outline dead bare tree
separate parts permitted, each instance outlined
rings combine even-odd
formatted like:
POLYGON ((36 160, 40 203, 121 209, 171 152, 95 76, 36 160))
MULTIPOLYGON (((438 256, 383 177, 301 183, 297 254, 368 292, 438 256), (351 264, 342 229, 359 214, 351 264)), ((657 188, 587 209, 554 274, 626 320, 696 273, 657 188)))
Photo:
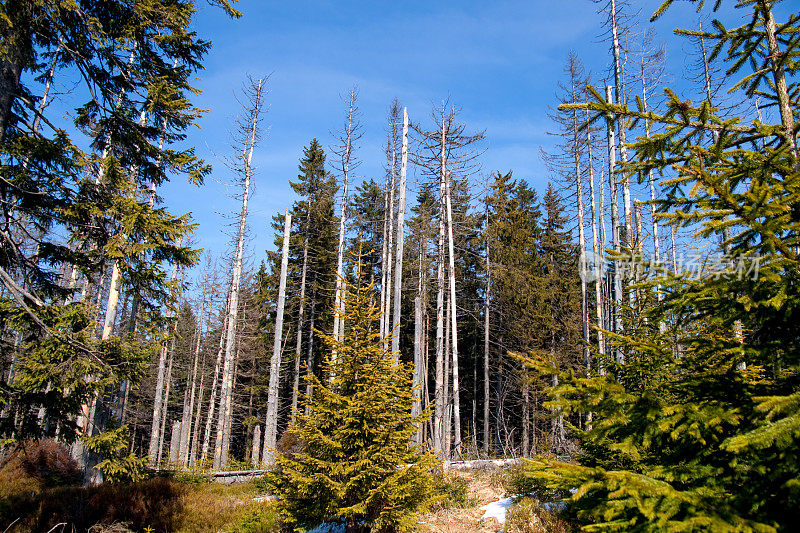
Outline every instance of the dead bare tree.
MULTIPOLYGON (((347 223, 348 187, 350 175, 360 163, 355 156, 355 151, 359 148, 357 144, 362 135, 360 120, 360 114, 357 104, 358 90, 354 85, 350 90, 347 97, 347 109, 344 129, 336 133, 337 143, 332 150, 339 158, 337 171, 341 177, 342 185, 341 207, 339 221, 339 241, 337 255, 337 265, 334 304, 333 337, 337 338, 343 335, 344 297, 343 299, 344 252, 345 238, 347 223)), ((332 353, 332 359, 336 359, 336 354, 332 353)))
POLYGON ((279 376, 281 361, 283 325, 283 319, 286 295, 286 284, 291 226, 291 213, 287 210, 285 216, 285 227, 284 231, 277 305, 273 349, 270 366, 267 407, 262 458, 262 465, 271 466, 274 462, 274 451, 277 439, 277 433, 279 402, 279 376))
POLYGON ((478 158, 483 152, 481 141, 485 138, 483 131, 472 135, 466 134, 466 125, 456 120, 459 111, 447 101, 443 101, 441 107, 433 110, 432 117, 437 129, 430 131, 424 131, 416 125, 412 126, 418 135, 420 148, 415 160, 427 174, 437 179, 439 187, 439 223, 437 279, 436 396, 434 419, 434 449, 446 455, 450 440, 450 429, 446 421, 447 413, 445 403, 448 396, 446 380, 448 376, 447 363, 452 362, 452 381, 453 451, 456 457, 461 455, 461 435, 457 313, 454 230, 452 203, 454 184, 456 180, 465 181, 479 170, 478 158), (445 267, 447 267, 449 298, 448 306, 450 338, 444 338, 444 311, 445 267), (450 349, 450 360, 446 360, 446 344, 450 349))
POLYGON ((241 208, 239 216, 232 273, 229 286, 227 328, 220 392, 220 398, 213 466, 218 469, 227 463, 227 446, 225 442, 231 421, 230 408, 234 377, 234 365, 239 292, 240 287, 248 205, 251 181, 253 176, 252 155, 259 138, 259 127, 263 111, 266 79, 262 78, 256 79, 249 78, 243 90, 244 96, 242 115, 236 121, 233 136, 233 148, 238 155, 228 161, 228 166, 236 174, 240 190, 241 208))

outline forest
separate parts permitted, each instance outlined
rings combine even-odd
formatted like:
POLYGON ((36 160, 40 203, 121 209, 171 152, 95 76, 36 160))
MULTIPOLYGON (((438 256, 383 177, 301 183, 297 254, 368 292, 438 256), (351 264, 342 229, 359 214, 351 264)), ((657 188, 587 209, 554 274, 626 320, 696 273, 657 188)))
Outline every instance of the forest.
MULTIPOLYGON (((19 532, 91 527, 103 521, 47 509, 48 493, 85 512, 98 486, 109 499, 140 485, 157 496, 231 472, 253 477, 270 516, 259 506, 247 520, 208 531, 308 531, 324 523, 342 523, 342 532, 422 530, 417 517, 455 497, 451 466, 510 459, 508 495, 519 494, 506 531, 790 531, 800 509, 800 344, 793 312, 800 309, 800 158, 797 145, 800 115, 800 11, 785 1, 696 2, 675 33, 689 58, 686 72, 668 72, 668 49, 649 25, 676 8, 667 0, 651 13, 626 0, 596 1, 606 64, 585 63, 575 50, 567 50, 546 119, 549 147, 532 146, 548 171, 537 190, 529 176, 487 167, 485 157, 493 132, 470 126, 459 103, 446 96, 424 110, 404 105, 400 95, 385 104, 381 175, 366 175, 364 88, 343 86, 339 123, 309 134, 289 181, 294 199, 271 216, 272 246, 252 249, 253 188, 269 186, 258 167, 269 127, 270 75, 228 81, 239 107, 217 161, 204 160, 187 140, 202 116, 196 84, 214 36, 196 32, 194 1, 6 1, 0 7, 0 417, 0 527, 19 532), (194 213, 176 214, 161 195, 165 186, 202 187, 209 180, 224 180, 237 206, 228 217, 228 246, 217 252, 198 240, 194 213), (522 501, 535 501, 531 516, 522 515, 522 501), (720 21, 733 10, 738 26, 720 21)), ((164 510, 164 518, 113 518, 133 531, 194 531, 164 510)), ((223 25, 249 15, 232 0, 206 0, 223 25)))

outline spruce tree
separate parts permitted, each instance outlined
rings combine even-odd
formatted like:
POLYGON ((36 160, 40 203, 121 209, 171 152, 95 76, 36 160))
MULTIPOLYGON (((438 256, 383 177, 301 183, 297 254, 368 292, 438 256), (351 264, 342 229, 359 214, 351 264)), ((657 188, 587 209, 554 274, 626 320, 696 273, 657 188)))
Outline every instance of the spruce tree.
POLYGON ((283 514, 291 526, 309 528, 326 521, 345 521, 348 532, 363 530, 386 531, 404 530, 412 526, 414 517, 433 500, 432 472, 435 459, 425 447, 411 444, 411 438, 426 414, 416 417, 412 416, 413 391, 411 385, 411 370, 407 364, 396 362, 393 354, 382 346, 379 328, 379 310, 373 296, 374 290, 359 254, 355 259, 354 284, 345 284, 347 334, 341 338, 320 334, 325 342, 326 354, 322 362, 323 372, 329 379, 321 379, 309 373, 305 379, 313 384, 313 397, 302 397, 310 408, 308 414, 299 414, 289 430, 296 435, 301 445, 299 450, 275 454, 279 467, 267 480, 279 496, 283 514), (332 363, 331 354, 335 351, 336 357, 332 363))
MULTIPOLYGON (((664 291, 664 298, 621 334, 610 334, 610 342, 626 353, 626 365, 606 360, 608 374, 585 377, 562 371, 562 385, 553 390, 554 406, 570 412, 595 412, 593 427, 572 431, 582 450, 577 464, 543 460, 532 463, 530 474, 551 488, 577 489, 571 498, 573 512, 592 530, 673 531, 774 531, 796 527, 800 506, 800 428, 798 320, 798 193, 799 161, 796 148, 797 82, 800 14, 776 24, 770 1, 738 2, 747 19, 743 26, 729 29, 719 22, 701 36, 714 44, 713 56, 723 55, 731 74, 737 73, 741 80, 735 87, 769 100, 777 110, 775 123, 720 118, 709 102, 692 103, 667 90, 667 109, 660 113, 610 104, 591 88, 595 101, 573 107, 649 121, 658 132, 633 144, 636 155, 626 170, 644 175, 673 167, 678 174, 666 181, 658 207, 662 220, 676 227, 691 227, 698 239, 723 240, 732 252, 698 272, 675 272, 656 264, 644 264, 646 277, 639 289, 664 291), (673 332, 659 329, 674 319, 673 332), (718 135, 712 146, 707 146, 710 133, 718 135)), ((543 373, 556 371, 535 357, 528 362, 543 373)))

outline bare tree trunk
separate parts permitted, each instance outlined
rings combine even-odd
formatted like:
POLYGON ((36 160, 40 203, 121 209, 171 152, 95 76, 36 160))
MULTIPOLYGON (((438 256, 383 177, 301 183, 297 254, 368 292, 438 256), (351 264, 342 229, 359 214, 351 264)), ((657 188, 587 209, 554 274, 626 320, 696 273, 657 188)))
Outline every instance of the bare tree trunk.
POLYGON ((404 240, 404 222, 406 198, 406 185, 408 150, 408 130, 409 124, 407 110, 403 107, 403 121, 400 178, 396 234, 397 241, 395 259, 394 304, 392 350, 395 354, 395 358, 399 359, 399 344, 401 313, 402 271, 404 240))
MULTIPOLYGON (((353 156, 353 146, 358 134, 356 97, 357 93, 354 86, 350 91, 348 101, 348 110, 345 130, 343 134, 341 152, 340 151, 342 170, 342 196, 341 211, 339 223, 339 241, 337 255, 337 264, 334 307, 333 337, 338 340, 343 333, 344 302, 343 293, 343 261, 347 216, 348 192, 348 182, 353 156)), ((336 360, 335 350, 332 354, 332 363, 336 360)))
POLYGON ((305 305, 306 281, 308 257, 308 227, 310 215, 307 213, 303 253, 303 261, 301 271, 301 285, 297 328, 297 332, 295 354, 294 383, 292 395, 291 412, 291 418, 293 422, 295 418, 298 402, 298 397, 300 384, 300 380, 302 343, 302 334, 305 305))
MULTIPOLYGON (((624 95, 622 63, 620 57, 620 46, 618 32, 618 24, 617 17, 616 0, 610 0, 612 28, 612 50, 614 63, 615 92, 617 104, 625 104, 624 95)), ((623 174, 622 178, 623 190, 623 202, 626 236, 626 241, 629 246, 635 241, 632 219, 630 185, 627 176, 623 174)), ((616 123, 619 131, 620 153, 620 158, 623 166, 627 161, 626 133, 624 119, 617 117, 613 117, 616 123)))
MULTIPOLYGON (((314 327, 316 315, 315 311, 316 305, 316 290, 312 295, 310 312, 309 333, 307 355, 307 371, 309 374, 313 373, 314 359, 313 344, 314 346, 314 327)), ((313 393, 313 386, 311 380, 307 380, 305 394, 307 401, 310 400, 313 393)), ((304 411, 307 416, 310 412, 310 402, 305 404, 304 411)))
POLYGON ((203 443, 201 451, 201 463, 205 463, 210 445, 210 441, 217 399, 217 395, 219 388, 219 375, 221 370, 227 333, 228 315, 229 317, 228 309, 229 303, 226 299, 226 308, 221 330, 219 345, 215 363, 214 371, 211 390, 208 405, 207 417, 205 426, 203 443))
POLYGON ((483 373, 483 398, 484 402, 483 409, 483 452, 488 455, 490 438, 490 369, 490 320, 491 276, 490 247, 488 236, 489 234, 489 217, 488 200, 486 206, 486 242, 485 259, 486 281, 484 300, 484 350, 483 373))
POLYGON ((257 139, 257 130, 262 104, 262 94, 263 78, 252 82, 250 89, 252 92, 249 107, 245 112, 249 130, 241 157, 244 179, 242 191, 242 204, 239 221, 238 236, 228 299, 229 303, 225 355, 220 392, 220 404, 213 466, 216 470, 227 464, 227 457, 223 450, 228 447, 224 442, 226 434, 225 427, 230 421, 231 414, 230 407, 232 393, 237 321, 238 303, 244 246, 244 241, 250 184, 253 172, 251 164, 253 152, 257 139))
MULTIPOLYGON (((161 439, 160 429, 162 425, 161 420, 166 410, 163 403, 164 397, 164 384, 168 352, 165 340, 160 350, 156 382, 152 423, 148 455, 151 466, 156 464, 158 459, 158 446, 161 439)), ((174 263, 171 275, 170 282, 173 284, 177 276, 178 265, 174 263)), ((168 323, 172 318, 171 312, 168 317, 168 323)))
POLYGON ((437 274, 436 330, 436 371, 434 427, 434 449, 441 454, 444 450, 443 445, 444 430, 443 426, 445 402, 445 381, 447 377, 444 373, 444 285, 444 251, 445 229, 444 199, 445 193, 446 151, 445 139, 446 127, 443 119, 441 138, 441 164, 439 206, 439 224, 437 274))
POLYGON ((179 452, 179 460, 182 466, 187 466, 189 457, 189 449, 192 425, 192 415, 194 411, 195 399, 195 394, 197 383, 198 366, 200 357, 200 349, 206 308, 207 286, 207 282, 204 280, 201 299, 200 310, 194 349, 193 366, 191 377, 190 391, 188 394, 188 405, 185 405, 185 411, 182 418, 180 449, 179 452))
POLYGON ((383 238, 381 242, 381 315, 380 322, 381 338, 384 350, 388 348, 386 341, 386 301, 388 289, 386 285, 388 283, 389 277, 386 272, 389 267, 389 254, 391 249, 388 244, 389 240, 390 227, 394 216, 394 207, 392 203, 389 199, 389 189, 394 178, 394 156, 392 152, 392 138, 386 139, 386 185, 383 192, 383 238), (389 211, 390 207, 392 210, 391 214, 389 211))
POLYGON ((450 302, 452 366, 453 392, 454 441, 453 446, 456 457, 461 457, 461 443, 460 397, 458 347, 457 312, 457 302, 455 276, 455 259, 451 191, 452 187, 450 174, 445 175, 446 185, 446 207, 447 211, 449 274, 450 302))
POLYGON ((262 464, 267 467, 274 464, 273 451, 276 445, 277 435, 279 397, 279 377, 281 361, 281 356, 283 321, 285 303, 286 281, 288 265, 289 244, 291 227, 291 214, 286 210, 278 297, 274 337, 273 350, 270 366, 267 407, 262 458, 262 464))
MULTIPOLYGON (((594 259, 593 263, 595 286, 595 300, 597 327, 597 334, 598 350, 601 357, 605 354, 605 346, 603 329, 605 329, 603 310, 602 277, 601 261, 604 262, 604 252, 602 249, 602 241, 598 242, 598 214, 596 209, 595 186, 593 166, 591 127, 586 126, 587 138, 588 162, 591 208, 592 248, 594 259)), ((598 370, 602 374, 604 371, 601 364, 598 370)), ((600 220, 604 219, 601 206, 600 220)))
MULTIPOLYGON (((616 156, 614 126, 614 119, 610 115, 607 119, 608 165, 609 188, 611 203, 612 236, 614 250, 618 254, 621 250, 618 203, 617 179, 616 170, 616 156)), ((619 259, 614 259, 614 272, 613 276, 614 288, 614 300, 615 308, 613 312, 615 333, 621 334, 623 329, 621 313, 622 299, 622 281, 620 273, 621 266, 619 259)), ((617 348, 615 352, 615 357, 618 363, 624 363, 622 351, 617 348)), ((609 102, 613 101, 611 86, 606 86, 606 98, 609 102)))
POLYGON ((168 411, 168 403, 170 394, 172 373, 174 357, 174 351, 176 328, 173 326, 173 334, 170 342, 169 359, 165 380, 165 386, 163 403, 158 443, 157 458, 156 466, 160 467, 162 463, 163 444, 165 435, 165 430, 168 411))
MULTIPOLYGON (((413 379, 414 401, 412 405, 412 416, 417 417, 421 413, 422 407, 422 372, 423 366, 422 356, 423 342, 422 338, 423 332, 423 318, 422 299, 419 295, 414 299, 415 317, 414 356, 414 368, 413 379)), ((413 436, 413 442, 419 445, 422 441, 422 428, 420 426, 413 436)))
POLYGON ((451 352, 450 344, 451 338, 451 317, 450 294, 448 290, 446 294, 445 311, 445 326, 443 351, 444 355, 444 402, 443 438, 444 458, 448 461, 452 459, 451 453, 452 447, 452 398, 450 389, 451 381, 451 360, 449 356, 451 352))
MULTIPOLYGON (((580 278, 581 296, 581 317, 583 340, 583 363, 588 374, 591 368, 591 363, 589 347, 590 343, 589 330, 589 319, 587 289, 587 281, 588 271, 584 219, 583 191, 582 186, 581 152, 580 145, 578 111, 573 109, 573 148, 577 211, 578 221, 580 278)), ((576 78, 572 75, 572 97, 575 102, 577 95, 576 78)), ((591 421, 591 413, 586 413, 587 421, 591 421)))
POLYGON ((770 66, 773 76, 782 123, 784 129, 783 138, 790 149, 796 166, 799 160, 794 121, 794 117, 787 85, 783 63, 780 59, 785 54, 779 47, 776 25, 772 11, 771 2, 767 0, 759 0, 758 2, 764 21, 764 25, 769 51, 770 66))

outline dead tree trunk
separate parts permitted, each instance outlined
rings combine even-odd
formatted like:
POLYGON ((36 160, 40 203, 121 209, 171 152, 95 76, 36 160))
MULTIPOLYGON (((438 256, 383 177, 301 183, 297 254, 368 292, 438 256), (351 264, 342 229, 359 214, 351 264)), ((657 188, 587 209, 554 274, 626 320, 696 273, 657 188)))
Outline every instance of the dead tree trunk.
POLYGON ((281 359, 283 319, 285 303, 286 281, 288 265, 289 245, 291 226, 291 214, 286 210, 279 286, 274 337, 273 350, 270 366, 267 409, 266 413, 262 461, 263 466, 270 466, 275 463, 273 453, 276 443, 277 435, 279 396, 279 378, 281 359))
POLYGON ((292 421, 295 419, 298 401, 300 382, 301 359, 303 331, 303 324, 305 305, 306 282, 308 258, 308 235, 310 214, 307 212, 306 221, 303 254, 303 259, 301 271, 301 284, 297 328, 297 332, 295 354, 294 383, 292 395, 291 414, 292 421))
MULTIPOLYGON (((598 351, 602 358, 605 353, 605 346, 603 329, 605 329, 603 306, 602 277, 601 268, 604 257, 603 245, 602 241, 598 241, 598 215, 596 207, 595 186, 593 167, 591 127, 588 124, 586 128, 587 136, 588 166, 589 176, 591 210, 592 246, 592 250, 594 258, 593 265, 593 276, 595 283, 595 303, 596 311, 598 351)), ((602 374, 603 370, 601 366, 599 370, 602 374)), ((603 220, 601 213, 600 220, 603 220)), ((588 120, 588 110, 587 112, 587 122, 588 120)))
POLYGON ((396 235, 397 242, 395 256, 394 305, 392 330, 393 328, 392 350, 395 354, 395 359, 399 358, 399 343, 401 312, 402 278, 402 271, 404 240, 404 223, 406 196, 406 184, 408 153, 408 130, 409 124, 407 110, 403 107, 403 122, 400 177, 396 235))
POLYGON ((454 435, 453 450, 456 456, 460 457, 461 451, 460 393, 459 372, 457 313, 457 302, 455 276, 455 253, 452 208, 451 191, 452 187, 450 174, 445 175, 446 185, 446 201, 448 236, 449 277, 450 299, 451 339, 452 358, 453 400, 454 435))
MULTIPOLYGON (((167 346, 165 341, 160 350, 154 398, 154 404, 151 431, 148 455, 151 466, 157 463, 158 455, 158 446, 161 439, 161 419, 165 411, 165 406, 163 405, 164 395, 164 384, 166 369, 168 351, 167 346)), ((174 263, 171 275, 171 284, 176 280, 178 265, 174 263)), ((172 317, 171 312, 168 316, 168 323, 172 317)))
MULTIPOLYGON (((611 215, 613 248, 616 253, 621 252, 617 185, 614 119, 609 115, 607 119, 608 167, 609 191, 611 202, 611 215)), ((622 281, 620 273, 621 265, 619 259, 615 258, 613 278, 614 302, 613 314, 614 318, 614 331, 618 334, 622 333, 623 328, 621 312, 622 300, 622 281)), ((624 363, 623 354, 618 347, 615 351, 615 358, 620 364, 624 363)), ((613 102, 612 87, 606 86, 606 97, 609 102, 613 102)))
POLYGON ((484 350, 483 373, 483 453, 488 454, 490 438, 490 380, 490 318, 491 278, 490 245, 488 237, 489 233, 489 219, 488 198, 486 204, 486 221, 485 234, 486 238, 485 245, 485 269, 486 275, 484 301, 484 350))
POLYGON ((224 442, 226 434, 225 427, 230 421, 230 407, 232 393, 238 307, 238 303, 244 247, 244 240, 250 187, 253 171, 251 163, 254 148, 258 139, 258 125, 263 103, 263 79, 252 80, 247 88, 249 101, 248 106, 238 124, 239 132, 242 136, 242 151, 236 168, 241 174, 243 178, 241 197, 242 204, 239 220, 238 234, 228 299, 229 303, 225 355, 220 392, 220 403, 213 466, 217 469, 227 463, 227 457, 223 450, 227 448, 224 442))
MULTIPOLYGON (((341 165, 342 185, 341 208, 339 224, 339 240, 337 254, 337 265, 334 304, 333 337, 337 339, 343 334, 344 301, 343 294, 343 274, 343 260, 347 220, 348 186, 349 174, 357 164, 353 156, 355 142, 360 138, 358 118, 358 110, 356 102, 357 91, 354 86, 350 91, 348 98, 348 108, 345 129, 341 134, 340 140, 341 144, 336 151, 340 157, 341 165)), ((332 355, 332 363, 337 359, 335 351, 332 355)))

